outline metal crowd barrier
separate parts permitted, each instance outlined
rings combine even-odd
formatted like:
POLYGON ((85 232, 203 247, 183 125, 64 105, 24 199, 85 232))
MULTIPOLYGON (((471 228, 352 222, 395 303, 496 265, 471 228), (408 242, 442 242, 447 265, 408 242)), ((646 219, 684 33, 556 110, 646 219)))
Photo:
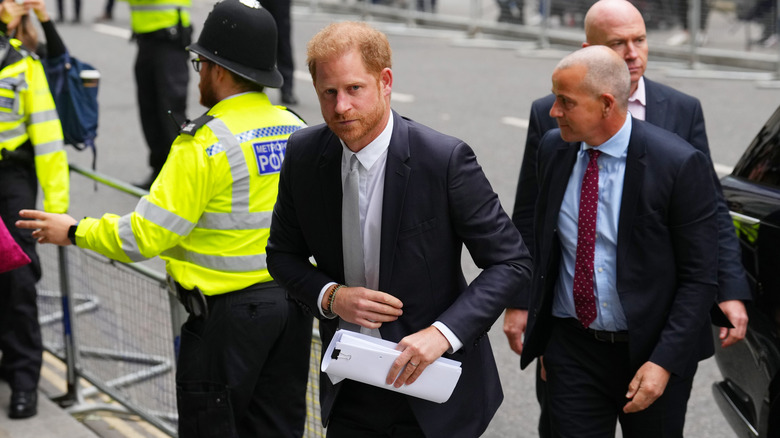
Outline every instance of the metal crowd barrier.
MULTIPOLYGON (((183 308, 169 291, 163 274, 142 264, 125 264, 111 260, 94 252, 70 246, 39 245, 38 250, 44 275, 38 285, 39 318, 46 350, 66 363, 67 392, 55 400, 71 414, 81 414, 96 411, 109 411, 136 415, 172 437, 177 437, 175 368, 180 326, 186 316, 183 308)), ((325 437, 320 420, 319 397, 319 362, 321 345, 315 324, 310 361, 309 383, 307 393, 307 417, 304 438, 325 437)), ((140 197, 146 192, 104 175, 71 163, 71 172, 82 175, 102 187, 140 197)))
MULTIPOLYGON (((699 69, 703 63, 762 71, 775 80, 780 79, 780 45, 777 28, 780 0, 687 0, 687 20, 683 16, 680 6, 683 0, 629 0, 640 10, 646 22, 651 46, 651 55, 662 56, 686 63, 690 69, 699 69), (687 21, 690 36, 684 44, 671 43, 672 36, 682 30, 683 21, 687 21), (704 32, 699 33, 701 19, 708 20, 704 32), (702 16, 702 8, 709 13, 702 16)), ((578 48, 584 39, 583 21, 585 14, 595 0, 471 0, 467 2, 459 0, 295 0, 294 4, 308 9, 309 14, 354 14, 365 20, 387 20, 404 26, 409 30, 422 27, 435 27, 464 32, 464 37, 472 38, 478 35, 491 36, 505 43, 519 42, 528 44, 527 48, 544 49, 554 45, 578 48), (507 5, 518 16, 507 19, 501 4, 507 5), (523 10, 521 19, 518 11, 523 10)))

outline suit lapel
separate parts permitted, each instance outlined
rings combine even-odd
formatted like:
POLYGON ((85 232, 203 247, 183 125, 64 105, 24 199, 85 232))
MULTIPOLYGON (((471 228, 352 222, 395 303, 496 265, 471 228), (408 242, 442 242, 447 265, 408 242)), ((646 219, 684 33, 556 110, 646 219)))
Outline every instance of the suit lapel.
POLYGON ((629 142, 626 162, 626 166, 619 218, 617 257, 618 262, 626 259, 629 239, 636 213, 637 204, 643 184, 646 165, 645 156, 647 145, 642 122, 634 119, 632 123, 632 130, 629 142))
POLYGON ((329 240, 328 246, 334 249, 338 257, 339 272, 341 275, 340 282, 344 283, 343 272, 343 253, 341 229, 342 223, 342 199, 341 168, 342 146, 337 137, 328 129, 325 135, 326 141, 319 160, 317 170, 317 184, 322 207, 322 216, 318 219, 324 223, 322 229, 329 230, 339 230, 335 233, 323 233, 322 238, 329 240))
POLYGON ((557 224, 558 217, 572 169, 576 161, 579 148, 579 143, 572 143, 562 142, 554 153, 552 160, 550 160, 550 186, 549 197, 546 202, 548 203, 548 210, 551 208, 546 217, 557 224))
POLYGON ((668 109, 669 101, 667 97, 655 83, 645 78, 645 90, 647 106, 646 107, 646 115, 645 120, 650 123, 657 126, 666 126, 665 120, 669 113, 668 109))
POLYGON ((386 169, 382 210, 379 285, 379 290, 387 290, 390 285, 390 278, 392 273, 394 254, 408 183, 411 173, 411 169, 407 163, 410 157, 409 135, 407 121, 393 111, 394 123, 393 131, 389 145, 386 169))

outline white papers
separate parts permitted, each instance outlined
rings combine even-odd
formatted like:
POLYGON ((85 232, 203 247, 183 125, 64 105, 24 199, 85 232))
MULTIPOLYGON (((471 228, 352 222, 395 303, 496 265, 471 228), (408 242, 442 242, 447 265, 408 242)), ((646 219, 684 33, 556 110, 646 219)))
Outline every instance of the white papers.
POLYGON ((439 403, 444 403, 449 399, 461 374, 460 362, 444 358, 440 358, 428 366, 414 383, 397 388, 384 382, 393 363, 402 352, 395 349, 396 343, 346 330, 337 330, 322 359, 321 370, 326 373, 335 385, 345 378, 439 403))

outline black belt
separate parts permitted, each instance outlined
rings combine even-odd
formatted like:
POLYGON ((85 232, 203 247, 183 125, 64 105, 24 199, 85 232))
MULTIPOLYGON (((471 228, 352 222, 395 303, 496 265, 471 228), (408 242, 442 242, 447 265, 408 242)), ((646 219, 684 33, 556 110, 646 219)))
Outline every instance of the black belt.
POLYGON ((271 281, 252 285, 240 290, 217 295, 204 295, 200 289, 196 287, 192 289, 186 289, 179 283, 173 280, 168 276, 169 287, 175 292, 178 299, 185 308, 187 312, 198 318, 207 319, 209 314, 209 307, 213 305, 214 301, 223 297, 228 294, 234 295, 243 292, 254 291, 271 288, 276 288, 280 286, 275 281, 271 281))
POLYGON ((607 331, 597 330, 590 328, 585 328, 577 318, 554 318, 558 321, 566 325, 579 330, 591 336, 598 341, 609 343, 625 343, 629 342, 629 335, 628 331, 607 331))
POLYGON ((177 41, 184 37, 191 35, 191 27, 185 27, 176 25, 150 32, 140 33, 133 33, 132 38, 140 40, 156 40, 177 41))

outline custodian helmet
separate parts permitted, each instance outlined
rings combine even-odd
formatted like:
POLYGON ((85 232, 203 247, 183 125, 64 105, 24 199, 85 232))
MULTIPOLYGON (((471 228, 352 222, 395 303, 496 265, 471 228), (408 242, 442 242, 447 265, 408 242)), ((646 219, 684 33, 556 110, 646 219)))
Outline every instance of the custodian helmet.
POLYGON ((272 88, 280 88, 284 80, 276 66, 277 29, 274 17, 255 0, 224 0, 217 3, 209 14, 197 42, 187 47, 187 49, 255 83, 272 88))

